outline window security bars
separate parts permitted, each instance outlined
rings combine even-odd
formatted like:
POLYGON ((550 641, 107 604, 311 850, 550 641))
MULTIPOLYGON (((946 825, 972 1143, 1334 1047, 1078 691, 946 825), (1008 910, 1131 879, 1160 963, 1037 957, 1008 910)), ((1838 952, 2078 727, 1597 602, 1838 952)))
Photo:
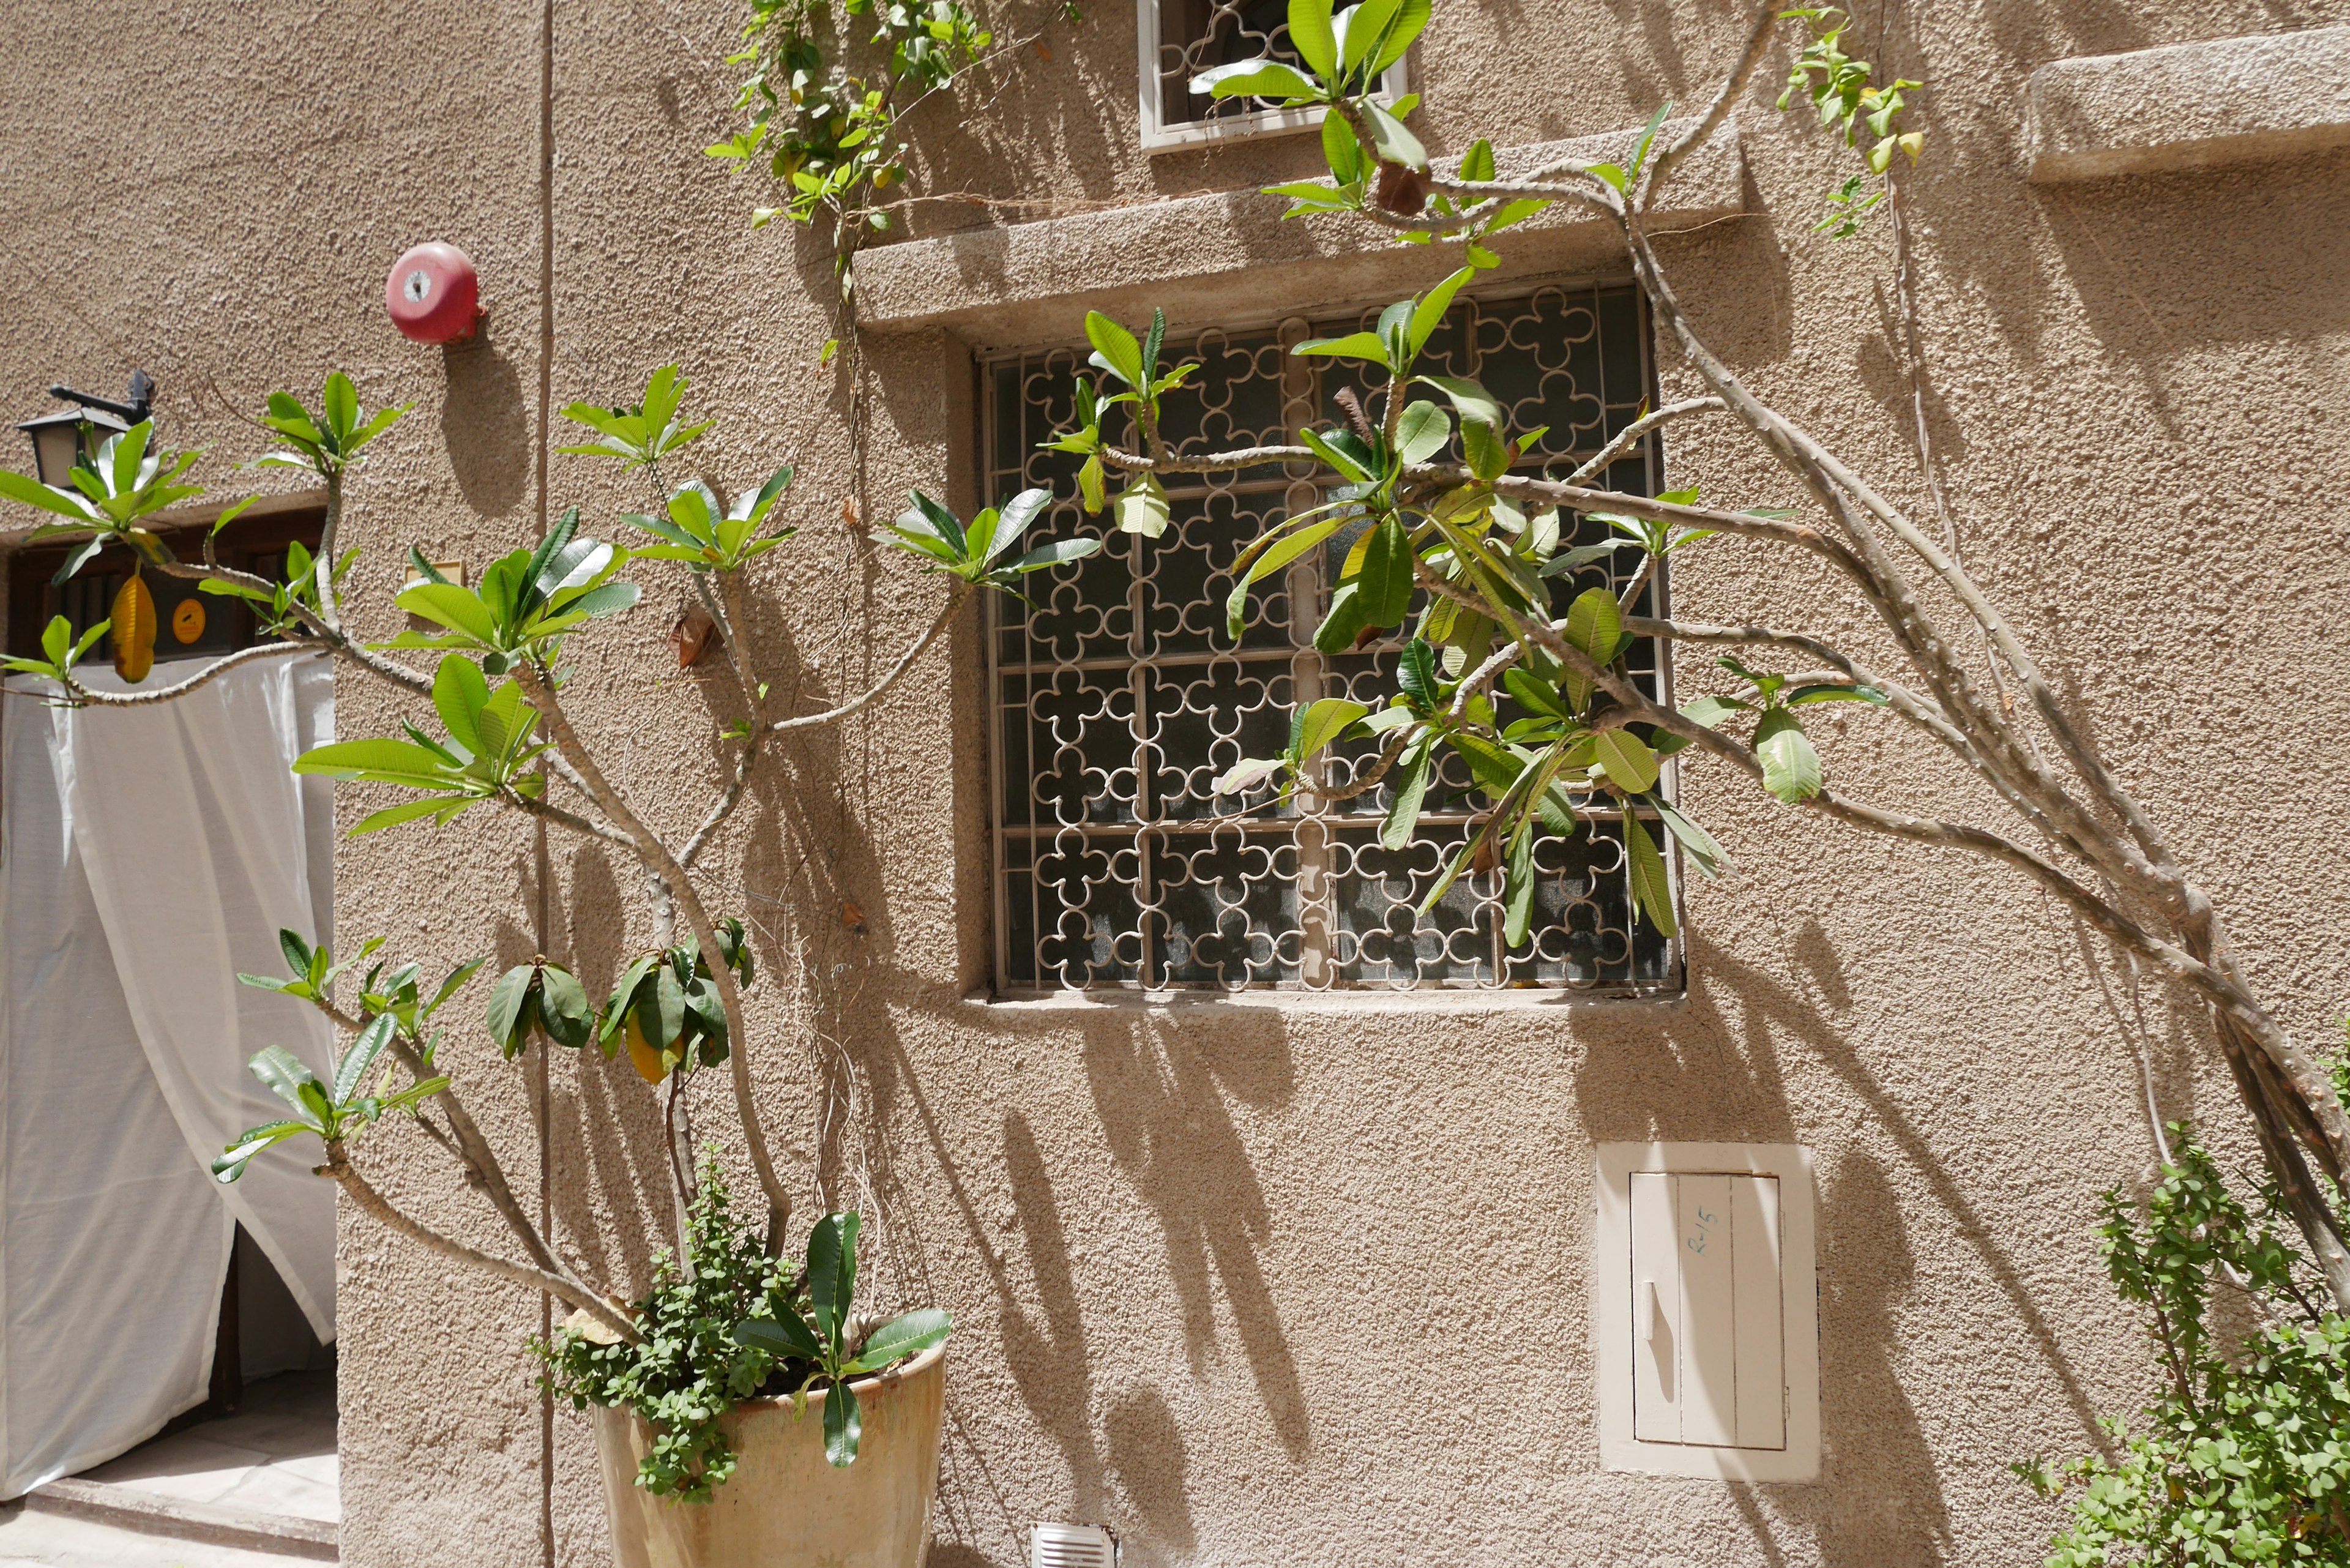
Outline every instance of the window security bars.
MULTIPOLYGON (((1221 101, 1189 92, 1193 77, 1217 66, 1265 57, 1296 65, 1300 60, 1289 41, 1285 0, 1139 0, 1138 12, 1141 125, 1145 150, 1162 151, 1229 137, 1274 133, 1319 125, 1322 109, 1285 110, 1261 100, 1232 99, 1221 101)), ((1407 91, 1407 61, 1399 61, 1382 76, 1380 100, 1388 103, 1407 91)))
MULTIPOLYGON (((1430 788, 1417 838, 1397 852, 1379 845, 1388 785, 1336 803, 1307 796, 1232 821, 1243 804, 1263 806, 1271 792, 1214 797, 1211 781, 1243 758, 1275 756, 1286 742, 1292 707, 1330 695, 1383 705, 1412 623, 1356 652, 1325 659, 1311 643, 1357 528, 1346 529, 1254 590, 1238 645, 1224 635, 1230 564, 1243 545, 1287 512, 1322 501, 1308 467, 1278 465, 1170 482, 1172 524, 1157 541, 1117 532, 1076 500, 1075 458, 1037 447, 1074 421, 1072 384, 1086 363, 1083 348, 1005 355, 982 366, 989 504, 1041 485, 1057 497, 1028 539, 1103 536, 1097 555, 1026 579, 1033 606, 992 595, 988 611, 997 991, 1005 994, 1061 989, 1537 987, 1634 996, 1679 990, 1679 947, 1633 916, 1618 815, 1603 797, 1587 803, 1581 831, 1536 840, 1541 879, 1528 942, 1505 950, 1500 870, 1462 876, 1425 917, 1415 910, 1486 804, 1452 755, 1430 788)), ((1507 303, 1459 301, 1419 363, 1422 371, 1477 377, 1509 410, 1513 431, 1549 427, 1519 469, 1563 477, 1637 417, 1652 387, 1643 303, 1630 288, 1550 288, 1507 303)), ((1169 346, 1166 362, 1201 361, 1190 385, 1163 400, 1162 432, 1181 452, 1293 441, 1300 425, 1327 423, 1335 392, 1352 385, 1376 421, 1383 401, 1351 362, 1289 355, 1295 342, 1370 327, 1362 317, 1206 334, 1169 346)), ((1588 587, 1627 587, 1641 558, 1627 551, 1551 580, 1556 614, 1588 587)), ((1652 494, 1662 463, 1653 435, 1608 470, 1611 486, 1652 494)), ((1325 764, 1325 784, 1336 790, 1376 763, 1377 746, 1362 742, 1325 764)), ((1659 649, 1644 641, 1631 660, 1654 692, 1669 697, 1659 649)), ((1607 536, 1604 524, 1563 523, 1561 549, 1607 536)), ((1663 604, 1661 575, 1641 592, 1642 614, 1663 604)))

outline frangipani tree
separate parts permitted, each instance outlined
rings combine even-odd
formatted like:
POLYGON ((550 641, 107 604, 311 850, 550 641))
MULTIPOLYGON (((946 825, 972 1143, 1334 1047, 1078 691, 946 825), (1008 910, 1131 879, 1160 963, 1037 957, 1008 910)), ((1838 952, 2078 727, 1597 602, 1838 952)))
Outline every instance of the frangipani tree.
MULTIPOLYGON (((1467 265, 1383 312, 1370 329, 1295 348, 1360 367, 1374 387, 1277 447, 1180 452, 1162 438, 1159 403, 1190 372, 1166 361, 1162 315, 1139 331, 1096 313, 1083 324, 1095 353, 1056 448, 1073 457, 1085 505, 1147 540, 1169 526, 1169 477, 1305 463, 1328 482, 1326 504, 1283 518, 1233 560, 1226 612, 1236 636, 1250 593, 1307 551, 1347 545, 1316 645, 1336 651, 1390 629, 1409 633, 1386 702, 1316 700, 1295 712, 1281 754, 1247 760, 1219 781, 1238 813, 1271 809, 1298 793, 1335 797, 1324 763, 1335 746, 1371 746, 1378 761, 1349 791, 1393 781, 1388 842, 1409 838, 1441 757, 1458 756, 1482 801, 1478 823, 1446 871, 1500 874, 1513 937, 1526 929, 1534 836, 1586 831, 1593 801, 1638 803, 1662 825, 1663 843, 1621 812, 1639 918, 1672 929, 1669 852, 1709 873, 1726 857, 1671 790, 1671 769, 1709 765, 1851 830, 1972 855, 2006 867, 2204 1002, 2272 1175, 2337 1308, 2350 1309, 2338 1193, 2350 1156, 2350 1124, 2324 1064, 2294 1044, 2236 966, 2218 909, 2145 805, 2125 790, 2022 639, 1952 553, 1833 446, 1752 389, 1712 348, 1671 286, 1648 228, 1661 192, 1725 123, 1783 30, 1798 43, 1783 103, 1805 102, 1857 161, 1831 194, 1825 233, 1846 236, 1872 219, 1924 143, 1904 120, 1914 82, 1876 83, 1832 13, 1760 6, 1718 90, 1694 119, 1676 126, 1662 105, 1617 158, 1503 173, 1486 140, 1440 169, 1409 127, 1414 103, 1380 104, 1371 86, 1429 24, 1430 0, 1291 0, 1287 26, 1298 57, 1220 67, 1197 90, 1324 110, 1325 179, 1274 188, 1291 212, 1348 214, 1381 241, 1458 244, 1467 265), (1420 366, 1454 299, 1523 222, 1564 202, 1607 223, 1660 326, 1705 390, 1638 418, 1570 473, 1518 472, 1530 439, 1486 387, 1420 366), (1870 609, 1890 659, 1880 668, 1799 624, 1702 623, 1637 613, 1648 576, 1698 546, 1773 552, 1821 567, 1870 609), (1742 431, 1802 493, 1799 509, 1703 504, 1693 488, 1651 497, 1607 487, 1608 464, 1659 427, 1702 419, 1742 431), (1981 783, 1983 810, 1962 819, 1913 815, 1847 794, 1806 725, 1830 702, 1873 714, 1872 742, 1938 751, 1981 783), (1636 679, 1627 650, 1650 638, 1720 651, 1724 689, 1669 708, 1636 679), (1643 563, 1627 592, 1553 593, 1577 566, 1629 550, 1643 563), (1987 670, 1958 652, 1980 640, 1987 670)), ((343 485, 401 410, 364 417, 347 379, 330 378, 318 412, 279 394, 266 420, 328 497, 322 545, 281 583, 175 558, 141 520, 192 493, 185 456, 150 455, 148 426, 119 439, 68 492, 10 475, 0 491, 62 517, 96 549, 120 541, 154 568, 254 599, 283 639, 234 659, 322 650, 413 700, 402 735, 337 742, 302 766, 413 793, 360 826, 420 833, 484 806, 523 814, 632 856, 651 888, 658 940, 599 1006, 559 964, 521 965, 494 988, 489 1033, 510 1056, 537 1030, 572 1049, 599 1039, 675 1094, 680 1075, 724 1064, 776 1246, 791 1206, 751 1087, 741 933, 720 914, 736 889, 702 881, 701 857, 750 786, 769 736, 851 722, 931 649, 978 588, 1008 592, 1098 547, 1091 539, 1024 545, 1047 498, 1035 490, 967 520, 924 496, 874 536, 948 579, 936 618, 871 687, 819 713, 777 714, 759 660, 743 583, 786 538, 789 469, 730 502, 700 484, 669 485, 661 467, 709 427, 682 414, 683 381, 667 368, 633 405, 567 410, 595 439, 565 449, 643 476, 648 510, 619 519, 642 544, 591 540, 576 514, 492 566, 477 588, 439 580, 422 557, 398 605, 438 628, 365 647, 341 628, 343 485), (704 815, 674 842, 648 825, 573 721, 557 668, 564 649, 636 601, 642 572, 681 570, 719 633, 738 704, 704 815)), ((436 1056, 442 1036, 411 968, 369 977, 354 1007, 337 999, 334 961, 311 953, 292 979, 353 1038, 330 1084, 270 1064, 296 1114, 242 1142, 322 1137, 328 1169, 369 1212, 449 1255, 557 1296, 626 1338, 629 1311, 568 1265, 519 1205, 436 1056), (387 1203, 351 1163, 351 1147, 395 1112, 440 1142, 514 1232, 521 1262, 468 1248, 387 1203)), ((760 138, 785 101, 767 90, 730 159, 768 158, 812 213, 841 194, 803 153, 768 153, 760 138)), ((169 700, 214 672, 152 692, 98 693, 76 680, 70 632, 54 628, 31 671, 84 706, 169 700)), ((671 1147, 681 1214, 691 1194, 671 1147)), ((795 81, 795 114, 822 96, 795 81)), ((818 1346, 845 1368, 848 1345, 818 1346)))
MULTIPOLYGON (((355 553, 337 549, 348 482, 407 410, 362 410, 348 376, 330 375, 317 410, 274 393, 260 422, 286 442, 255 465, 301 470, 318 481, 328 504, 318 550, 290 549, 286 579, 276 583, 219 564, 211 541, 244 504, 224 512, 197 561, 182 561, 151 520, 203 493, 189 477, 201 454, 154 450, 151 422, 111 439, 60 488, 0 473, 0 493, 63 518, 35 535, 83 538, 58 576, 68 579, 110 546, 127 546, 145 567, 254 602, 265 640, 155 691, 99 691, 75 668, 112 622, 74 632, 62 616, 44 631, 43 657, 10 660, 10 670, 54 682, 53 701, 95 709, 172 701, 248 660, 321 652, 398 690, 413 705, 398 735, 339 740, 302 755, 296 772, 402 790, 409 797, 361 817, 353 833, 443 828, 479 808, 515 812, 623 849, 637 860, 656 897, 659 941, 627 968, 599 1004, 565 966, 541 959, 503 974, 487 995, 486 1033, 509 1061, 538 1039, 568 1048, 626 1049, 640 1077, 667 1088, 673 1131, 679 1095, 690 1074, 728 1063, 744 1143, 769 1208, 768 1246, 779 1248, 792 1204, 750 1087, 741 992, 754 972, 742 921, 717 913, 695 870, 702 852, 740 802, 767 735, 844 723, 896 683, 950 624, 972 588, 1009 590, 1024 576, 1084 556, 1092 545, 1017 548, 1047 498, 1040 491, 965 523, 921 495, 887 537, 953 584, 940 615, 873 686, 819 713, 773 712, 747 621, 742 576, 793 535, 778 512, 793 476, 787 466, 728 504, 699 480, 671 490, 660 466, 712 428, 680 414, 687 383, 672 365, 657 369, 635 406, 572 405, 566 413, 598 437, 564 450, 645 475, 652 509, 619 519, 643 537, 636 546, 586 537, 575 507, 541 538, 492 562, 473 587, 451 581, 411 547, 413 579, 396 602, 421 628, 369 645, 343 629, 344 583, 355 553), (736 757, 691 836, 672 845, 645 823, 568 719, 559 669, 567 641, 639 603, 642 587, 624 571, 682 572, 715 619, 743 711, 719 732, 736 757), (681 912, 689 936, 671 940, 681 912)), ((427 994, 419 966, 380 961, 355 978, 380 940, 346 961, 285 932, 287 976, 240 978, 317 1006, 348 1038, 328 1079, 276 1047, 255 1059, 255 1075, 287 1102, 288 1116, 248 1131, 214 1163, 222 1180, 234 1180, 266 1148, 317 1137, 330 1174, 366 1212, 448 1257, 556 1296, 625 1341, 637 1330, 607 1283, 584 1277, 515 1199, 497 1157, 437 1059, 449 1033, 442 1012, 483 962, 462 964, 427 994), (522 1250, 520 1261, 468 1246, 386 1199, 353 1159, 361 1139, 391 1116, 420 1127, 495 1209, 522 1250)), ((689 1163, 671 1137, 675 1233, 681 1244, 694 1194, 689 1163)), ((827 1343, 842 1367, 872 1360, 837 1334, 827 1343)))
MULTIPOLYGON (((1059 449, 1085 455, 1080 491, 1130 533, 1164 527, 1166 478, 1284 462, 1317 464, 1336 481, 1326 507, 1282 519, 1233 564, 1232 625, 1251 586, 1347 528, 1355 532, 1316 646, 1344 649, 1367 631, 1409 625, 1414 634, 1384 710, 1326 697, 1299 711, 1282 756, 1243 763, 1221 786, 1268 805, 1320 787, 1316 759, 1334 743, 1376 741, 1376 775, 1399 769, 1387 842, 1407 836, 1434 753, 1457 753, 1487 802, 1482 823, 1446 870, 1503 868, 1513 937, 1525 927, 1532 834, 1572 831, 1577 800, 1607 795, 1648 805, 1702 874, 1723 858, 1712 837, 1657 789, 1664 761, 1678 755, 1749 776, 1783 804, 1860 831, 1992 859, 2053 896, 2126 953, 2202 1000, 2272 1178, 2339 1310, 2350 1310, 2350 1266, 2339 1207, 2350 1132, 2329 1068, 2292 1040, 2237 967, 2218 908, 2146 806, 2123 786, 2013 627, 1951 552, 1830 445, 1752 389, 1711 346, 1671 286, 1648 225, 1662 191, 1728 119, 1776 38, 1793 28, 1798 47, 1780 107, 1805 101, 1859 162, 1828 197, 1830 236, 1856 234, 1925 142, 1903 119, 1918 81, 1880 82, 1845 49, 1840 12, 1757 6, 1739 57, 1700 116, 1668 135, 1664 104, 1615 161, 1567 161, 1503 176, 1482 140, 1446 172, 1407 126, 1415 100, 1381 105, 1371 88, 1428 24, 1429 0, 1292 0, 1286 17, 1295 59, 1240 62, 1197 77, 1193 91, 1326 111, 1322 140, 1328 178, 1272 188, 1289 213, 1346 213, 1407 244, 1460 243, 1469 265, 1381 314, 1374 328, 1292 350, 1358 362, 1381 388, 1289 446, 1179 453, 1159 435, 1159 320, 1143 338, 1097 316, 1087 322, 1104 388, 1081 389, 1059 449), (1645 413, 1571 474, 1512 472, 1532 432, 1509 430, 1501 401, 1470 379, 1419 374, 1417 360, 1458 288, 1495 260, 1496 235, 1561 202, 1599 216, 1613 229, 1651 310, 1706 392, 1645 413), (1632 614, 1641 582, 1619 597, 1596 588, 1554 607, 1547 581, 1598 552, 1639 551, 1642 580, 1669 556, 1699 544, 1786 553, 1825 566, 1871 611, 1899 663, 1885 672, 1800 626, 1700 623, 1632 614), (1819 702, 1859 702, 1884 713, 1883 744, 1917 743, 1952 755, 1983 785, 1996 827, 1889 809, 1835 787, 1804 719, 1819 702), (1740 427, 1806 499, 1798 511, 1700 505, 1694 489, 1651 497, 1606 488, 1597 476, 1651 430, 1700 418, 1740 427), (1637 639, 1713 649, 1735 687, 1669 709, 1641 687, 1623 656, 1637 639), (1562 512, 1604 524, 1610 538, 1562 552, 1562 512), (1961 638, 1927 606, 1929 583, 1964 618, 1961 638), (1124 441, 1112 441, 1101 422, 1111 404, 1130 409, 1124 441), (1971 668, 1957 650, 1980 638, 1989 670, 1971 668)), ((1637 905, 1667 930, 1673 919, 1658 847, 1623 814, 1637 905)))

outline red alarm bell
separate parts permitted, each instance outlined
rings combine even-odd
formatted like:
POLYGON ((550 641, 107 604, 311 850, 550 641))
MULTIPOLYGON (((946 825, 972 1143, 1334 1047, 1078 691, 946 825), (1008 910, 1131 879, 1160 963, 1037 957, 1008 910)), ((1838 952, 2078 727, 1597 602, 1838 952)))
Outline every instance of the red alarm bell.
POLYGON ((477 275, 473 263, 459 248, 443 243, 429 243, 413 247, 397 260, 387 281, 386 306, 395 326, 410 340, 440 346, 473 337, 480 314, 477 275))

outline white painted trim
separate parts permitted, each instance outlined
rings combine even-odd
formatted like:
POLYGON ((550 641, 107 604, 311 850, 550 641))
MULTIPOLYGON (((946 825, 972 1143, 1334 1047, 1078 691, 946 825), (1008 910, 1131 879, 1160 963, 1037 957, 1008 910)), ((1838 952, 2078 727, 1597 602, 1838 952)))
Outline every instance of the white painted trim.
MULTIPOLYGON (((1160 30, 1160 0, 1137 0, 1137 27, 1140 138, 1146 154, 1192 149, 1225 141, 1284 135, 1319 127, 1327 111, 1324 109, 1266 110, 1201 123, 1165 124, 1159 97, 1159 36, 1160 30)), ((1375 100, 1387 107, 1411 90, 1409 64, 1417 45, 1384 73, 1375 100)))
POLYGON ((1801 1146, 1713 1143, 1607 1143, 1596 1146, 1592 1290, 1592 1361, 1598 1382, 1599 1445, 1603 1469, 1656 1475, 1765 1482, 1810 1482, 1818 1477, 1821 1439, 1814 1181, 1812 1152, 1801 1146), (1635 1332, 1631 1255, 1630 1176, 1635 1172, 1765 1174, 1779 1179, 1782 1213, 1781 1258, 1786 1426, 1783 1449, 1759 1449, 1642 1441, 1634 1437, 1635 1332))

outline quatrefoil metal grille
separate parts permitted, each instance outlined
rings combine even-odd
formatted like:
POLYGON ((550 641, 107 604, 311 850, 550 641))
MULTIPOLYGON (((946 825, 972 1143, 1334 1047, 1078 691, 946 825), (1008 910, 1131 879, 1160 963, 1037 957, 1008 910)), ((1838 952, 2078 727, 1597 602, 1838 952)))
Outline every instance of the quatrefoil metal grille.
MULTIPOLYGON (((1034 485, 1057 497, 1029 541, 1099 535, 1105 547, 1092 557, 1024 579, 1032 604, 991 595, 989 619, 996 988, 1006 994, 1062 989, 1534 987, 1625 995, 1674 993, 1682 982, 1679 945, 1633 916, 1617 816, 1595 801, 1579 833, 1538 841, 1536 912, 1526 943, 1506 947, 1500 875, 1463 876, 1424 917, 1415 911, 1482 805, 1456 757, 1430 789, 1417 838, 1398 852, 1379 846, 1388 787, 1340 803, 1295 802, 1229 820, 1243 802, 1211 794, 1212 780, 1242 758, 1279 753, 1294 705, 1336 694, 1378 705, 1391 692, 1400 635, 1332 659, 1310 646, 1350 534, 1258 585, 1237 645, 1223 631, 1230 564, 1243 544, 1286 512, 1323 499, 1307 467, 1275 465, 1170 484, 1173 523, 1159 540, 1120 534, 1079 507, 1073 458, 1037 446, 1073 421, 1073 377, 1090 374, 1083 348, 1003 354, 983 364, 987 488, 991 504, 1034 485)), ((1460 302, 1421 360, 1423 370, 1476 377, 1509 407, 1513 430, 1546 427, 1520 468, 1563 477, 1637 417, 1653 387, 1643 305, 1631 288, 1548 287, 1523 299, 1460 302)), ((1162 410, 1166 439, 1187 452, 1280 443, 1329 417, 1335 392, 1353 385, 1376 421, 1383 399, 1352 364, 1289 355, 1292 343, 1371 326, 1374 311, 1358 319, 1288 321, 1259 331, 1213 330, 1169 345, 1169 363, 1195 358, 1202 367, 1162 410)), ((1627 587, 1639 557, 1629 552, 1552 580, 1557 614, 1586 587, 1627 587)), ((1663 461, 1653 436, 1609 468, 1610 485, 1651 494, 1663 461)), ((1326 777, 1338 788, 1377 757, 1367 742, 1335 757, 1326 777)), ((1632 663, 1659 696, 1670 696, 1659 649, 1640 644, 1632 663)), ((1642 592, 1641 610, 1654 614, 1668 592, 1661 577, 1642 592)), ((1605 526, 1577 519, 1569 544, 1596 541, 1605 526)))

